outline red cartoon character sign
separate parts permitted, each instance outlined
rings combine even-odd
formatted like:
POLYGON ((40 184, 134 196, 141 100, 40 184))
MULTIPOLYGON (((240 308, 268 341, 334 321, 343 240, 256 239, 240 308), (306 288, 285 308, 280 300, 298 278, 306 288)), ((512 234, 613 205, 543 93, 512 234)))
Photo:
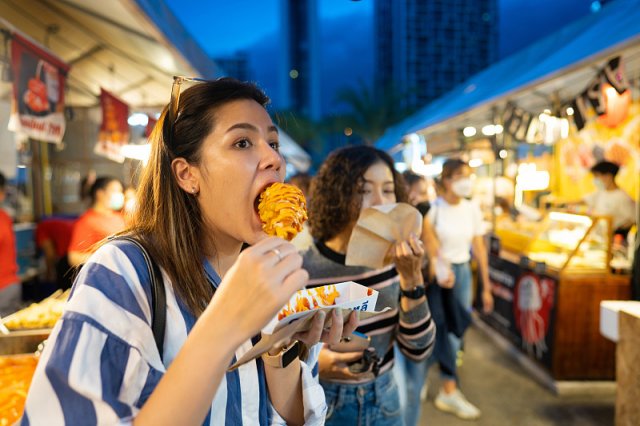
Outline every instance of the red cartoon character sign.
POLYGON ((554 303, 555 281, 545 277, 541 277, 533 273, 526 273, 519 278, 515 288, 513 305, 516 327, 521 335, 523 348, 539 360, 548 349, 545 342, 551 319, 551 314, 554 303))

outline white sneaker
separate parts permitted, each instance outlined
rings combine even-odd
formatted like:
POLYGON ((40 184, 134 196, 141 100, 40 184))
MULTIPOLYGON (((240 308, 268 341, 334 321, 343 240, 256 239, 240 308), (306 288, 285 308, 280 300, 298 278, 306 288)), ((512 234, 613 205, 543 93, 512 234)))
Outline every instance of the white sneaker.
POLYGON ((425 402, 427 401, 428 391, 428 382, 426 379, 421 390, 420 395, 420 400, 421 402, 425 402))
POLYGON ((481 414, 480 410, 468 401, 462 393, 458 389, 450 394, 446 394, 442 391, 440 391, 435 400, 435 405, 439 410, 453 414, 462 419, 470 420, 474 420, 479 418, 481 414))

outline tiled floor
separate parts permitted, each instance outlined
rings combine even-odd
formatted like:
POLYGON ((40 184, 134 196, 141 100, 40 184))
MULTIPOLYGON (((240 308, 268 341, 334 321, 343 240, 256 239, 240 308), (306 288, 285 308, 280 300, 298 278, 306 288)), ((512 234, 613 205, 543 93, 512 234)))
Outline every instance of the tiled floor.
POLYGON ((557 396, 533 380, 527 372, 509 355, 502 350, 482 331, 473 326, 465 335, 465 349, 464 362, 459 371, 461 379, 461 388, 468 399, 482 410, 482 417, 476 421, 465 421, 437 410, 432 402, 437 393, 439 384, 437 367, 431 368, 429 380, 429 399, 423 406, 421 425, 436 426, 443 425, 452 426, 473 424, 487 426, 515 425, 520 426, 578 425, 583 426, 601 426, 614 425, 615 394, 611 393, 605 394, 600 393, 592 394, 586 388, 584 394, 568 396, 557 396))

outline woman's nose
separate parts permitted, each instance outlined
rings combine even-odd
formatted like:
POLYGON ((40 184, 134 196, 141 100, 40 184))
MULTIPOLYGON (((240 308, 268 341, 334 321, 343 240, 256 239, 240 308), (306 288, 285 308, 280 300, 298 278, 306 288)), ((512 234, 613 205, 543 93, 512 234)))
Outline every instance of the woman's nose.
POLYGON ((374 206, 380 205, 384 204, 384 199, 383 194, 381 190, 375 190, 372 192, 371 205, 374 206))
POLYGON ((267 169, 271 169, 280 170, 283 166, 284 160, 281 154, 276 150, 267 142, 262 145, 261 158, 262 168, 267 169))

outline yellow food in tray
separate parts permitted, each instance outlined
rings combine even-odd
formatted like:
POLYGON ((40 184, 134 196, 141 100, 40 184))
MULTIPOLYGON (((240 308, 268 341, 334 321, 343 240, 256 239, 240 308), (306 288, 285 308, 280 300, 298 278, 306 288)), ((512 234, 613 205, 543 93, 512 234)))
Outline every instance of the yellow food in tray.
POLYGON ((11 425, 15 424, 23 414, 26 397, 37 365, 38 359, 35 355, 13 355, 9 356, 0 356, 0 426, 11 425))
POLYGON ((340 294, 335 285, 329 285, 308 290, 302 290, 297 293, 294 303, 290 302, 278 313, 278 320, 281 320, 293 314, 306 311, 320 307, 332 306, 336 304, 336 300, 340 295, 340 294))
POLYGON ((39 303, 35 303, 19 311, 4 318, 2 322, 8 329, 12 330, 52 328, 61 316, 64 308, 65 303, 68 298, 69 290, 64 292, 58 291, 53 294, 39 303))
POLYGON ((289 241, 293 239, 302 229, 302 225, 307 219, 306 204, 306 200, 301 190, 293 185, 281 183, 274 183, 268 187, 262 192, 258 206, 258 213, 263 224, 263 229, 268 235, 281 237, 289 241))

